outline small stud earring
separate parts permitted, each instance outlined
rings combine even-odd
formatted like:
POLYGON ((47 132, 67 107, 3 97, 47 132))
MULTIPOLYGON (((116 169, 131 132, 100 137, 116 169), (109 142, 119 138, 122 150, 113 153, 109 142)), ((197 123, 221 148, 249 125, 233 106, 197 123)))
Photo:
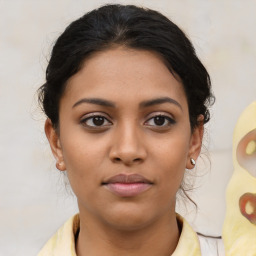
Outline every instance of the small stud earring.
POLYGON ((194 159, 192 158, 191 157, 190 161, 193 166, 195 166, 196 163, 194 159))

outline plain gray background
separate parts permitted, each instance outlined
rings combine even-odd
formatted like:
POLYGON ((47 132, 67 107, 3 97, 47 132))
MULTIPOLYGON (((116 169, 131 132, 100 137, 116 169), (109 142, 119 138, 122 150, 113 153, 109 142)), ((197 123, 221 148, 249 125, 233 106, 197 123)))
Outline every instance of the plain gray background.
MULTIPOLYGON (((70 22, 90 10, 109 1, 55 0, 0 0, 0 129, 0 256, 24 255, 29 256, 35 255, 46 241, 64 221, 77 211, 75 198, 63 182, 63 177, 55 168, 55 163, 43 132, 44 117, 38 108, 35 95, 38 87, 43 83, 46 65, 53 42, 70 22)), ((217 104, 212 109, 212 119, 207 128, 207 134, 205 142, 211 162, 211 168, 206 156, 197 165, 197 187, 192 195, 199 207, 198 213, 188 205, 186 210, 183 203, 178 209, 190 222, 196 230, 206 234, 220 235, 225 213, 225 189, 232 172, 232 132, 238 117, 246 106, 256 99, 256 0, 250 0, 141 0, 133 1, 111 1, 113 3, 131 3, 148 7, 158 10, 170 18, 184 30, 192 41, 200 58, 210 73, 217 104)))

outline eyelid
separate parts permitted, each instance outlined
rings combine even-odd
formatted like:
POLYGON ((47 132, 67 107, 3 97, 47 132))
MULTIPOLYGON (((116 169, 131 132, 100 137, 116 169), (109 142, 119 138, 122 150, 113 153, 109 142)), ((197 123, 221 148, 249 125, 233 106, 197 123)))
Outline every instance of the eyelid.
POLYGON ((80 119, 83 120, 87 118, 98 116, 101 116, 107 119, 108 120, 112 118, 109 116, 110 115, 104 112, 90 112, 88 113, 87 113, 83 115, 82 116, 80 119))
POLYGON ((159 128, 163 127, 161 128, 166 127, 172 125, 176 123, 175 118, 171 115, 165 112, 153 112, 155 113, 151 113, 145 122, 145 123, 150 122, 148 121, 156 117, 160 116, 166 118, 169 122, 169 124, 168 125, 160 126, 154 125, 159 128))
POLYGON ((108 123, 112 124, 114 123, 109 120, 110 119, 109 115, 103 112, 91 112, 93 113, 89 113, 84 115, 83 116, 80 121, 81 124, 87 127, 97 129, 103 128, 107 126, 108 126, 110 125, 94 126, 84 125, 85 122, 91 118, 96 117, 103 117, 106 121, 107 119, 108 123), (105 116, 107 115, 108 117, 105 116))
POLYGON ((157 112, 154 112, 148 115, 147 120, 148 120, 155 117, 160 116, 167 117, 171 119, 175 120, 174 116, 169 113, 159 111, 155 111, 157 112))

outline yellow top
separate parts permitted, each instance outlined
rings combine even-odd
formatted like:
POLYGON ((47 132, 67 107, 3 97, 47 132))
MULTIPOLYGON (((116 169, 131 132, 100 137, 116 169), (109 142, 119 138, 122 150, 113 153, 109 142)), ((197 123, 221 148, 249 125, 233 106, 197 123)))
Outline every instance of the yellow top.
MULTIPOLYGON (((68 220, 57 232, 46 244, 37 256, 76 256, 75 247, 75 235, 79 227, 79 215, 77 214, 68 220)), ((177 219, 182 229, 181 235, 177 246, 172 256, 201 256, 200 247, 198 237, 196 233, 192 229, 188 223, 179 215, 177 215, 177 219)))

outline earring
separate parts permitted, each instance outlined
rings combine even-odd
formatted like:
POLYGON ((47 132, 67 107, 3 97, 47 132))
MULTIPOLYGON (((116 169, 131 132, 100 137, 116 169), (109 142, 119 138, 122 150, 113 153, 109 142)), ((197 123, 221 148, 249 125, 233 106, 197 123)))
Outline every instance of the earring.
POLYGON ((56 168, 61 171, 63 167, 63 162, 56 162, 56 168))
POLYGON ((193 166, 195 166, 196 163, 194 159, 192 158, 191 157, 190 161, 193 166))

